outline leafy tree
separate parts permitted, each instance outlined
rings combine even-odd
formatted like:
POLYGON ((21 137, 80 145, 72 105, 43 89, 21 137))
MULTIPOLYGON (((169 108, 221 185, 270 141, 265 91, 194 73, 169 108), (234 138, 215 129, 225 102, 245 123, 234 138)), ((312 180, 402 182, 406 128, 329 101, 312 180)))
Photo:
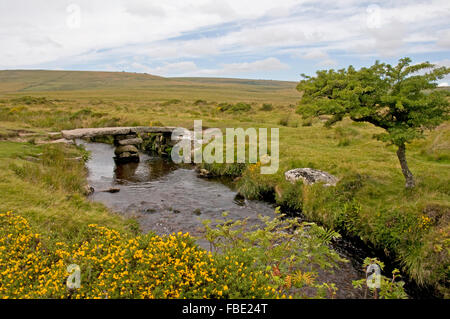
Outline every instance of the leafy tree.
POLYGON ((398 146, 397 154, 406 182, 406 188, 411 188, 415 186, 414 177, 408 167, 405 152, 405 144, 415 139, 423 137, 424 130, 434 128, 449 118, 449 103, 446 97, 446 92, 438 90, 432 90, 438 85, 434 82, 450 73, 450 68, 436 66, 427 62, 411 65, 411 58, 402 58, 395 67, 378 61, 371 67, 364 67, 357 71, 352 65, 346 69, 317 71, 316 77, 311 77, 301 74, 305 78, 297 85, 297 90, 303 92, 298 111, 305 118, 321 115, 332 115, 332 118, 327 121, 326 125, 331 125, 341 120, 346 116, 357 122, 367 122, 384 129, 385 133, 374 135, 378 139, 398 146))

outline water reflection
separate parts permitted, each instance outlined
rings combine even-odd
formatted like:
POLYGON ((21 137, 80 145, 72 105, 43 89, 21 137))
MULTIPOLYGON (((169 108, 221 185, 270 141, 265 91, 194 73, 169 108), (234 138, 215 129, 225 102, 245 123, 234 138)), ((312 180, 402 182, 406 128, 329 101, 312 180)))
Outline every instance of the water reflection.
MULTIPOLYGON (((249 226, 259 224, 258 215, 273 216, 274 206, 264 202, 247 200, 222 182, 198 178, 196 173, 191 166, 179 166, 161 158, 140 154, 141 162, 135 163, 123 164, 116 166, 113 159, 114 149, 111 145, 78 141, 77 144, 83 144, 87 150, 91 151, 91 157, 87 164, 89 172, 88 180, 96 191, 90 196, 92 200, 101 202, 111 209, 127 216, 137 218, 143 232, 152 231, 160 235, 168 234, 181 231, 188 232, 197 238, 197 243, 205 249, 209 249, 209 243, 202 239, 203 231, 202 219, 223 219, 222 212, 228 211, 227 219, 240 219, 247 218, 249 226), (114 194, 100 191, 111 188, 120 188, 120 192, 114 194)), ((350 263, 344 264, 332 275, 320 271, 318 280, 335 282, 339 288, 338 297, 351 298, 360 297, 351 286, 351 281, 361 278, 350 263)))
POLYGON ((92 196, 93 200, 102 202, 113 210, 138 219, 143 231, 152 231, 158 234, 166 234, 179 231, 188 232, 195 236, 202 236, 202 219, 222 219, 224 211, 228 212, 227 218, 237 219, 248 218, 250 224, 259 224, 258 214, 273 216, 274 206, 263 202, 247 200, 219 181, 215 181, 198 178, 192 166, 180 166, 163 158, 140 154, 141 159, 139 163, 120 164, 116 166, 113 160, 113 147, 107 144, 78 142, 91 152, 91 157, 87 164, 89 172, 89 182, 96 191, 92 196), (111 187, 119 188, 120 192, 112 194, 100 191, 111 187))

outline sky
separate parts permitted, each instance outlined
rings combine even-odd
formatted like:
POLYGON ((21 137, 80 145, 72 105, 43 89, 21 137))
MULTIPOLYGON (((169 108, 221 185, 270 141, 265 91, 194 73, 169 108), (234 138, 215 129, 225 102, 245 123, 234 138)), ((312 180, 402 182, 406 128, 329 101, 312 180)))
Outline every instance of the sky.
MULTIPOLYGON (((370 66, 377 60, 393 64, 406 55, 416 63, 427 61, 439 65, 450 66, 450 0, 407 1, 307 0, 114 0, 0 0, 0 69, 41 69, 64 70, 120 71, 146 73, 163 76, 228 77, 298 81, 303 73, 310 75, 321 69, 370 66)), ((450 84, 450 76, 440 81, 441 85, 450 84)))

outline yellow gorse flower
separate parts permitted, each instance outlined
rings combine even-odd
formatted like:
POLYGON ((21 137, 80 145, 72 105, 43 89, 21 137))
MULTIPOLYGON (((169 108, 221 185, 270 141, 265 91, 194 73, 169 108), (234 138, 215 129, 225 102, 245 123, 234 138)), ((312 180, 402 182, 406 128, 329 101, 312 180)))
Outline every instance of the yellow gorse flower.
POLYGON ((273 287, 267 286, 261 278, 266 278, 262 272, 255 273, 247 270, 243 263, 236 260, 232 257, 225 263, 220 263, 214 255, 198 247, 192 237, 187 233, 179 233, 166 236, 143 235, 130 238, 112 229, 92 224, 88 225, 89 240, 79 243, 70 245, 63 242, 57 242, 52 247, 45 247, 39 234, 35 234, 25 218, 10 212, 0 214, 0 298, 164 298, 219 298, 229 296, 231 284, 237 280, 234 275, 247 282, 249 291, 260 297, 268 297, 273 295, 273 287), (71 264, 79 265, 81 274, 81 287, 77 289, 68 289, 66 284, 69 274, 66 267, 71 264))

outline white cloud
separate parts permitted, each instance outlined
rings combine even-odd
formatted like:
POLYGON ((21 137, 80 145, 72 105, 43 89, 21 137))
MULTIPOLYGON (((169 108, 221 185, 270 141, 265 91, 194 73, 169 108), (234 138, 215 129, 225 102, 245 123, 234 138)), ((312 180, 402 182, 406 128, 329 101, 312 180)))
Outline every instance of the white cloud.
POLYGON ((17 68, 46 66, 54 67, 93 65, 112 67, 124 59, 129 62, 123 63, 138 70, 148 70, 168 74, 176 71, 199 74, 213 72, 224 74, 242 74, 264 70, 288 70, 281 54, 290 53, 311 61, 317 66, 334 66, 339 59, 337 54, 359 57, 391 57, 414 53, 429 53, 448 52, 450 48, 450 30, 447 25, 450 18, 450 4, 449 0, 409 1, 378 0, 376 7, 369 7, 356 0, 326 0, 318 2, 311 0, 255 0, 251 1, 233 0, 197 0, 193 1, 171 0, 74 0, 81 10, 80 28, 69 28, 66 22, 70 14, 65 10, 71 1, 49 0, 18 0, 12 1, 0 0, 0 68, 17 68), (201 69, 193 61, 200 58, 207 60, 216 59, 215 65, 208 69, 201 69), (247 56, 258 57, 256 62, 240 62, 247 56), (227 56, 226 61, 238 62, 224 64, 221 58, 227 56), (161 65, 155 68, 147 65, 161 65))
POLYGON ((264 71, 272 71, 286 69, 288 68, 288 65, 273 57, 269 58, 252 62, 235 63, 225 64, 223 66, 221 73, 229 74, 244 73, 249 72, 249 73, 253 72, 264 71))
POLYGON ((307 59, 311 59, 315 60, 318 59, 322 60, 324 59, 328 59, 329 57, 327 53, 319 49, 313 49, 302 55, 302 58, 307 59))
POLYGON ((449 86, 447 82, 442 82, 438 84, 438 87, 445 87, 449 86))
POLYGON ((189 73, 191 73, 198 70, 197 66, 194 62, 190 61, 183 61, 185 62, 167 63, 161 66, 154 68, 148 68, 148 72, 153 74, 160 75, 181 75, 189 73))
POLYGON ((441 66, 450 67, 450 59, 443 59, 443 60, 432 62, 432 64, 434 64, 439 67, 441 66))
POLYGON ((187 61, 171 63, 166 63, 156 67, 150 67, 142 63, 134 62, 129 65, 133 71, 149 73, 157 75, 166 76, 218 76, 233 75, 245 73, 253 73, 282 70, 290 67, 287 64, 283 63, 276 58, 273 57, 265 59, 247 62, 223 64, 218 68, 211 69, 205 68, 199 68, 193 61, 187 61))

